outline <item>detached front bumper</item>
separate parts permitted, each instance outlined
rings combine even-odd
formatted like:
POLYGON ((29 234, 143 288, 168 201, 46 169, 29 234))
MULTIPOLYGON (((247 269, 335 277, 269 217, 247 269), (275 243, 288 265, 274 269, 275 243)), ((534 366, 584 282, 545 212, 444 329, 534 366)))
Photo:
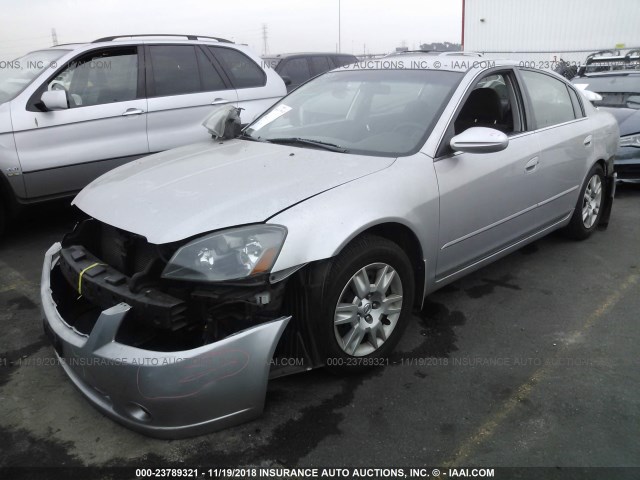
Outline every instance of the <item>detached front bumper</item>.
POLYGON ((124 302, 102 311, 89 336, 81 333, 66 323, 59 313, 51 291, 50 273, 58 261, 61 245, 57 242, 46 253, 42 272, 41 295, 44 329, 54 345, 62 366, 71 380, 98 410, 129 428, 154 437, 175 439, 207 433, 241 423, 259 416, 263 409, 271 361, 277 344, 291 317, 282 317, 237 333, 217 342, 189 350, 172 352, 160 352, 140 349, 115 341, 119 326, 132 308, 124 302))

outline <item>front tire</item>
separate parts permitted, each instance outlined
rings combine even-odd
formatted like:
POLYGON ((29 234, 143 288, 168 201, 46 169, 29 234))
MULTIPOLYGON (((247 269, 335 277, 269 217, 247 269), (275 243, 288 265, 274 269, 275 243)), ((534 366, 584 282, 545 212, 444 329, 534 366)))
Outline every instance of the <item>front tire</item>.
POLYGON ((415 283, 411 264, 406 254, 399 246, 387 239, 372 235, 364 235, 350 244, 332 261, 326 281, 327 289, 320 309, 321 313, 317 319, 317 343, 318 349, 329 370, 338 373, 355 373, 383 363, 399 340, 410 316, 414 298, 415 283))
POLYGON ((599 164, 595 164, 590 170, 583 185, 573 214, 569 224, 566 228, 566 232, 569 237, 578 240, 583 240, 589 237, 597 227, 603 211, 604 204, 605 182, 604 172, 602 168, 599 164))

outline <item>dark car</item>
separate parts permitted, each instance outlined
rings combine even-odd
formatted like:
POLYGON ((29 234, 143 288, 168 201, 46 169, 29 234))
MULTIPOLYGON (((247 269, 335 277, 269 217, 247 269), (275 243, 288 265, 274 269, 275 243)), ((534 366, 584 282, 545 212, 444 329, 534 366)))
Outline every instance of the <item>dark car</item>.
POLYGON ((615 161, 615 169, 620 180, 640 181, 640 70, 612 70, 603 72, 588 74, 576 77, 571 81, 577 86, 597 93, 602 96, 602 100, 594 101, 594 105, 603 110, 609 111, 617 120, 619 124, 621 138, 615 161))
POLYGON ((359 62, 355 55, 338 53, 292 53, 290 54, 283 54, 263 56, 264 66, 272 68, 280 75, 285 82, 288 92, 296 88, 310 79, 327 71, 350 64, 359 62))

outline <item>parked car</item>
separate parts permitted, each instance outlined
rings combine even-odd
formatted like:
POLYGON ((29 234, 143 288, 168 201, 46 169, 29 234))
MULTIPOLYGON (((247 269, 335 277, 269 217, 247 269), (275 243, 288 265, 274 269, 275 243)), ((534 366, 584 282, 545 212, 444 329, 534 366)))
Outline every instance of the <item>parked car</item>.
POLYGON ((287 92, 282 80, 270 69, 262 69, 259 58, 246 47, 220 38, 170 35, 135 36, 102 38, 90 43, 58 46, 28 54, 10 63, 11 67, 0 72, 0 230, 7 215, 16 213, 20 205, 72 195, 106 171, 140 157, 207 138, 207 133, 200 124, 217 105, 229 103, 243 108, 242 119, 247 124, 287 92))
POLYGON ((47 251, 40 284, 45 328, 70 379, 100 411, 127 426, 150 435, 174 438, 203 433, 254 418, 262 411, 268 378, 323 366, 345 373, 385 363, 411 316, 429 293, 561 227, 571 236, 581 240, 607 225, 614 189, 613 159, 619 135, 615 118, 594 108, 575 87, 560 76, 496 60, 494 68, 459 61, 443 62, 442 69, 340 69, 325 74, 296 89, 249 125, 238 139, 201 142, 140 159, 105 174, 85 188, 72 202, 90 217, 47 251), (506 104, 497 89, 506 90, 506 104))
POLYGON ((598 93, 602 98, 593 102, 597 107, 610 113, 616 118, 619 124, 621 138, 615 161, 615 169, 620 180, 636 182, 640 181, 640 51, 631 51, 624 55, 605 55, 602 51, 597 55, 591 55, 586 67, 572 81, 576 86, 598 93))
POLYGON ((264 66, 272 68, 282 77, 287 87, 288 92, 296 88, 310 79, 327 71, 340 67, 358 62, 358 58, 351 54, 312 52, 307 53, 293 53, 287 54, 267 55, 262 57, 264 66))

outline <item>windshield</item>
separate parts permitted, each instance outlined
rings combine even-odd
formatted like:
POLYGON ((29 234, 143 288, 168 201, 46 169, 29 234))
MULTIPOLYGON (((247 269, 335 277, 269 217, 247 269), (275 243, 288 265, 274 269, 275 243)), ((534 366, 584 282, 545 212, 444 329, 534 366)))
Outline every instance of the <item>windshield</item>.
POLYGON ((42 72, 46 69, 53 69, 57 68, 56 60, 57 60, 69 51, 67 50, 54 49, 50 50, 36 51, 12 61, 2 62, 3 66, 0 70, 0 104, 11 100, 21 92, 42 72))
POLYGON ((422 146, 463 74, 458 72, 427 70, 342 70, 328 73, 302 86, 283 99, 248 127, 244 135, 257 140, 278 142, 285 140, 305 148, 319 148, 314 143, 334 146, 339 151, 360 154, 387 156, 399 156, 414 153, 422 146))

